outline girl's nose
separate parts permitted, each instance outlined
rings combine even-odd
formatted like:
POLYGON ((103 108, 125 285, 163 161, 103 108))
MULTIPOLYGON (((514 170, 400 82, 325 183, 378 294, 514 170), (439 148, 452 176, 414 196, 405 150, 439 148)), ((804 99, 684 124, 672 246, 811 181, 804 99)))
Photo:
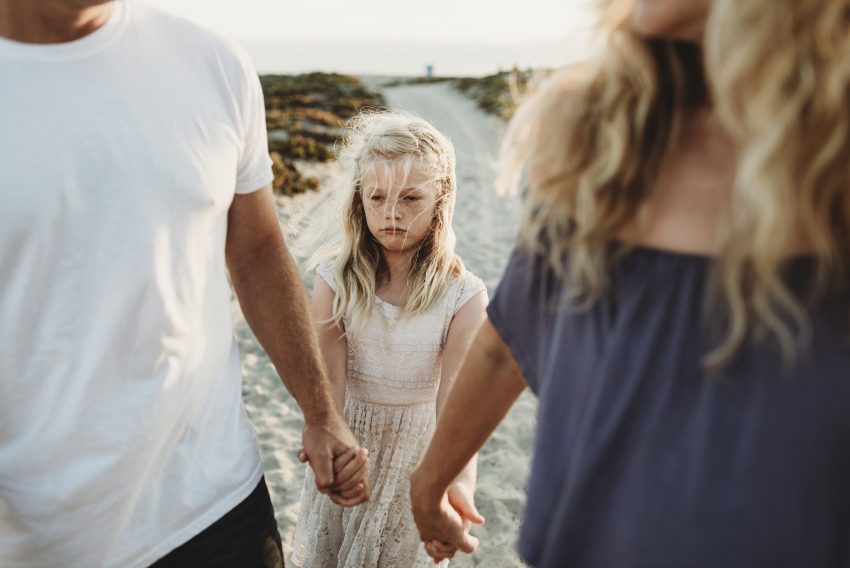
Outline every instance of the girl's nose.
POLYGON ((384 211, 384 215, 386 219, 393 219, 397 220, 401 219, 402 215, 401 209, 398 204, 392 203, 388 203, 385 207, 384 211))

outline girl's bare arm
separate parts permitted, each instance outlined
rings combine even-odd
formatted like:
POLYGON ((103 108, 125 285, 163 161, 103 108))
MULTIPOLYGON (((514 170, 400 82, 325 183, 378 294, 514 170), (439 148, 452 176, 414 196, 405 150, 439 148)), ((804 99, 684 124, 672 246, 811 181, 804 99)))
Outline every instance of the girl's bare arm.
POLYGON ((465 552, 474 551, 476 540, 471 536, 457 512, 449 505, 446 490, 499 424, 526 386, 525 382, 509 348, 489 321, 485 321, 478 332, 442 410, 434 436, 422 462, 411 477, 411 493, 413 514, 422 539, 427 542, 434 540, 449 544, 465 552))

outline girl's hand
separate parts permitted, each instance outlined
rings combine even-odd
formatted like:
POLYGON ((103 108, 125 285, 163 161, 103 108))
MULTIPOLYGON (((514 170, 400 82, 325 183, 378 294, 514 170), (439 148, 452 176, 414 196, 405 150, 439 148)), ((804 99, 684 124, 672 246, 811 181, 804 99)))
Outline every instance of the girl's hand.
MULTIPOLYGON (((472 524, 482 524, 486 521, 480 514, 474 504, 474 491, 466 482, 454 482, 447 491, 446 495, 449 503, 462 519, 464 530, 468 534, 472 524)), ((436 540, 432 540, 424 544, 426 551, 431 556, 435 563, 454 556, 458 548, 450 544, 436 540)))
POLYGON ((368 448, 351 448, 336 458, 333 463, 334 479, 331 496, 332 500, 336 503, 343 506, 349 506, 361 503, 360 497, 368 488, 368 448))
POLYGON ((436 562, 454 555, 456 550, 468 553, 474 552, 479 540, 469 534, 470 523, 474 517, 476 523, 484 521, 475 508, 471 498, 471 493, 460 487, 453 489, 453 499, 464 512, 460 514, 449 501, 448 492, 435 495, 425 484, 417 470, 411 477, 411 500, 414 519, 422 539, 426 544, 426 550, 436 562))
POLYGON ((433 560, 436 565, 443 561, 443 560, 453 558, 457 550, 457 548, 435 540, 433 540, 423 544, 426 551, 433 560))
MULTIPOLYGON (((332 486, 328 495, 333 502, 341 506, 348 507, 362 503, 364 495, 368 497, 368 449, 351 447, 334 459, 333 464, 334 477, 332 486)), ((305 451, 301 450, 298 455, 298 459, 302 462, 307 461, 305 451)))
POLYGON ((464 482, 457 481, 448 488, 446 494, 450 504, 466 523, 484 525, 485 519, 478 511, 474 502, 474 489, 464 482))

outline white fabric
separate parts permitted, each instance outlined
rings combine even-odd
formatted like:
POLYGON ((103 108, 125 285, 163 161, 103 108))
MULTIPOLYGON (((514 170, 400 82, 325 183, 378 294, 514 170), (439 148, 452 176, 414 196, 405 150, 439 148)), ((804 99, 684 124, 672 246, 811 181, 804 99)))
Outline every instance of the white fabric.
MULTIPOLYGON (((308 467, 302 492, 299 517, 294 539, 292 560, 295 566, 318 568, 339 567, 422 568, 434 566, 421 544, 412 518, 409 495, 409 476, 423 456, 435 426, 435 403, 440 380, 442 353, 448 328, 455 313, 475 295, 485 290, 483 282, 467 270, 461 278, 452 282, 442 299, 427 312, 411 317, 403 317, 399 308, 378 299, 362 332, 347 332, 348 350, 345 415, 360 444, 370 451, 369 470, 371 497, 369 503, 344 510, 316 491, 314 478, 308 467)), ((318 266, 317 272, 336 292, 336 284, 329 263, 318 266)))
POLYGON ((261 479, 261 464, 255 437, 242 404, 239 354, 233 336, 224 253, 228 209, 236 193, 248 193, 271 182, 261 89, 247 56, 231 44, 187 22, 131 0, 120 0, 107 24, 85 38, 65 44, 36 45, 0 40, 0 457, 0 567, 144 567, 201 531, 245 498, 261 479))

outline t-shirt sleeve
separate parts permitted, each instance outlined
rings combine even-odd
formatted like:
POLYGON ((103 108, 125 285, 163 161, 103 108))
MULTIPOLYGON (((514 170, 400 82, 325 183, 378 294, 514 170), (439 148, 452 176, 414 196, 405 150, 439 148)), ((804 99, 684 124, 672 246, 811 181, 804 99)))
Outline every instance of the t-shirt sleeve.
POLYGON ((247 54, 240 50, 242 66, 241 88, 238 90, 241 131, 241 150, 237 166, 236 193, 245 194, 253 192, 273 182, 272 163, 268 149, 264 100, 259 77, 247 54))
POLYGON ((538 363, 538 355, 543 338, 540 331, 544 324, 544 307, 547 303, 544 281, 545 262, 542 258, 518 246, 512 253, 502 278, 487 309, 488 318, 510 349, 513 356, 521 370, 526 381, 532 390, 536 392, 538 363))

